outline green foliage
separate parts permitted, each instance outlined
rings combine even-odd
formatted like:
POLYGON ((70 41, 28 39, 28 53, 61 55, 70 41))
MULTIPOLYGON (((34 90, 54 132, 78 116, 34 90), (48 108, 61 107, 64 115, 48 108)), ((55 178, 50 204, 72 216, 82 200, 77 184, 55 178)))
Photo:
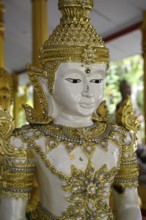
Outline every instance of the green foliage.
POLYGON ((112 113, 115 111, 115 107, 117 103, 121 100, 121 95, 119 91, 119 86, 121 81, 125 79, 126 80, 130 83, 132 91, 132 96, 136 101, 135 105, 138 106, 139 110, 138 108, 139 113, 143 113, 143 97, 142 99, 143 91, 143 60, 141 56, 140 55, 136 55, 136 56, 128 58, 125 59, 120 61, 114 62, 111 63, 110 68, 108 71, 105 86, 105 98, 109 107, 110 112, 112 113))

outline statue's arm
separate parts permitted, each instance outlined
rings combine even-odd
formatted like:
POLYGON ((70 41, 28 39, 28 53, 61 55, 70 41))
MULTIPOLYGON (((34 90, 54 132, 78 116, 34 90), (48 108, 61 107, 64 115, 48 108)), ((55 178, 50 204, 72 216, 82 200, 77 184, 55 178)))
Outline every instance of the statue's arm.
POLYGON ((19 198, 19 199, 4 197, 2 197, 0 201, 0 219, 5 220, 26 220, 26 208, 28 200, 27 199, 23 199, 19 198))
POLYGON ((118 220, 142 220, 139 204, 138 199, 137 186, 138 188, 138 179, 139 171, 137 159, 135 151, 136 147, 136 136, 130 132, 128 132, 124 141, 125 144, 121 145, 122 149, 121 153, 120 164, 118 168, 118 171, 114 179, 112 193, 114 201, 114 211, 115 219, 118 220))
POLYGON ((122 145, 121 146, 121 150, 120 165, 118 168, 118 172, 114 180, 112 193, 114 201, 114 211, 115 219, 118 220, 142 220, 142 218, 138 201, 138 193, 137 193, 139 169, 138 167, 137 158, 135 152, 137 148, 137 135, 136 137, 137 132, 140 128, 139 123, 136 116, 134 114, 132 103, 130 97, 127 97, 124 102, 122 106, 119 109, 116 115, 116 118, 117 124, 125 128, 124 136, 122 145))
POLYGON ((14 153, 9 155, 4 155, 3 159, 2 168, 2 186, 0 202, 0 219, 5 220, 26 220, 26 209, 28 201, 31 195, 34 176, 35 168, 35 163, 34 156, 31 151, 28 151, 27 147, 24 147, 24 144, 17 138, 11 138, 15 141, 15 145, 13 144, 14 153), (17 142, 18 142, 19 147, 15 147, 17 142))
POLYGON ((119 193, 115 190, 113 188, 112 193, 114 201, 114 212, 115 220, 142 220, 141 214, 138 201, 138 196, 137 189, 135 188, 130 188, 126 187, 123 193, 119 193))

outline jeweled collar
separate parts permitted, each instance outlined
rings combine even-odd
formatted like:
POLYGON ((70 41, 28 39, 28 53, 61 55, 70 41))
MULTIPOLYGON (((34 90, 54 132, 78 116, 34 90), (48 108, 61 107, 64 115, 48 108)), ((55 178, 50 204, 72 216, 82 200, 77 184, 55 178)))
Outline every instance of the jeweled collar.
POLYGON ((92 126, 77 128, 70 127, 59 125, 53 124, 53 123, 45 125, 32 125, 34 128, 38 130, 46 136, 48 141, 46 149, 49 151, 56 147, 57 147, 60 142, 63 142, 66 147, 68 152, 71 152, 74 148, 78 146, 82 146, 83 150, 86 154, 87 156, 91 158, 94 152, 97 145, 98 143, 104 150, 108 150, 106 138, 111 130, 111 126, 104 122, 94 122, 92 126))
POLYGON ((87 127, 83 127, 77 128, 60 125, 50 123, 46 125, 32 125, 32 126, 45 134, 45 136, 50 136, 54 138, 60 139, 62 141, 66 140, 70 141, 74 141, 80 143, 84 142, 85 141, 89 141, 96 142, 96 140, 99 140, 107 136, 110 130, 110 125, 104 122, 93 122, 93 125, 87 127))

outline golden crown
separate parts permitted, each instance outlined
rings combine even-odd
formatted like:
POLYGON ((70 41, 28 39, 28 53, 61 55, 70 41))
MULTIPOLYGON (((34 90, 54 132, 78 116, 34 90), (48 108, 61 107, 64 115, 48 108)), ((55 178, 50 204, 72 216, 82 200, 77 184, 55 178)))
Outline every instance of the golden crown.
POLYGON ((40 52, 40 60, 43 65, 47 65, 49 62, 56 61, 76 61, 88 63, 95 63, 95 62, 108 64, 109 60, 109 50, 105 46, 103 41, 100 35, 96 31, 92 25, 88 16, 93 6, 93 0, 59 0, 58 6, 62 13, 62 17, 59 25, 55 29, 52 34, 49 38, 44 44, 40 52))
POLYGON ((76 7, 80 7, 85 8, 89 10, 91 10, 93 6, 93 0, 59 0, 58 2, 58 6, 60 10, 64 9, 65 7, 69 8, 67 7, 74 7, 74 8, 76 7))
POLYGON ((95 63, 105 63, 108 68, 109 60, 109 50, 106 48, 101 36, 98 34, 92 25, 88 16, 93 6, 93 0, 59 0, 58 6, 62 14, 62 16, 60 20, 60 24, 56 27, 52 34, 49 38, 44 44, 40 50, 40 57, 39 55, 40 62, 43 66, 44 69, 48 71, 49 87, 51 94, 53 89, 55 73, 57 69, 61 62, 80 62, 88 64, 95 63))

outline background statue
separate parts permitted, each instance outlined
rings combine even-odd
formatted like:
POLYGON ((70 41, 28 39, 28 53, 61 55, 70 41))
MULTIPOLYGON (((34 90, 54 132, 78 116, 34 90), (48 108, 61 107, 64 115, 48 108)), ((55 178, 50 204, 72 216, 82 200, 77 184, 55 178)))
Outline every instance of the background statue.
POLYGON ((9 111, 10 109, 10 107, 13 102, 14 98, 13 89, 13 85, 12 78, 8 72, 3 68, 0 68, 0 104, 4 109, 9 111))
POLYGON ((77 0, 59 0, 59 9, 61 10, 62 16, 60 23, 46 42, 41 49, 40 54, 41 69, 32 66, 28 66, 28 73, 37 94, 38 100, 41 104, 42 116, 38 115, 37 110, 25 105, 24 106, 29 124, 21 128, 14 131, 10 140, 10 149, 14 149, 13 153, 5 157, 3 161, 2 192, 0 210, 0 218, 4 220, 24 220, 27 205, 32 192, 32 188, 34 177, 36 174, 40 195, 40 201, 32 214, 32 220, 41 220, 60 219, 64 220, 85 219, 105 220, 112 219, 121 220, 125 219, 130 220, 141 220, 141 216, 138 204, 138 198, 136 188, 138 184, 137 180, 138 174, 137 163, 135 154, 136 146, 136 132, 139 127, 136 119, 132 112, 131 99, 127 99, 123 106, 122 105, 117 114, 117 121, 120 126, 116 125, 110 125, 108 122, 108 113, 106 105, 104 101, 102 102, 104 84, 104 80, 109 63, 109 51, 105 46, 103 41, 91 24, 88 15, 94 5, 92 0, 85 1, 77 0), (114 215, 110 207, 109 198, 111 192, 115 201, 114 215))
POLYGON ((120 82, 119 89, 119 90, 121 94, 121 98, 122 98, 120 102, 117 104, 116 109, 117 110, 118 110, 124 101, 127 97, 127 96, 131 96, 131 91, 132 93, 131 88, 131 87, 127 80, 123 80, 120 82))
MULTIPOLYGON (((0 68, 0 139, 5 136, 6 140, 7 139, 9 135, 6 134, 9 133, 9 134, 12 132, 9 132, 8 124, 12 119, 10 120, 8 119, 12 117, 9 116, 10 106, 12 105, 13 101, 13 84, 12 79, 10 75, 4 68, 0 68), (6 111, 4 113, 3 110, 5 110, 6 111), (6 112, 7 109, 8 112, 6 112), (2 125, 5 124, 5 126, 2 125), (6 118, 7 116, 7 120, 6 118), (5 117, 5 121, 4 119, 5 117)), ((2 145, 6 144, 5 141, 3 142, 0 141, 1 142, 0 145, 0 191, 1 189, 1 162, 4 155, 4 152, 2 152, 2 145)), ((13 130, 12 128, 11 131, 13 130)))

